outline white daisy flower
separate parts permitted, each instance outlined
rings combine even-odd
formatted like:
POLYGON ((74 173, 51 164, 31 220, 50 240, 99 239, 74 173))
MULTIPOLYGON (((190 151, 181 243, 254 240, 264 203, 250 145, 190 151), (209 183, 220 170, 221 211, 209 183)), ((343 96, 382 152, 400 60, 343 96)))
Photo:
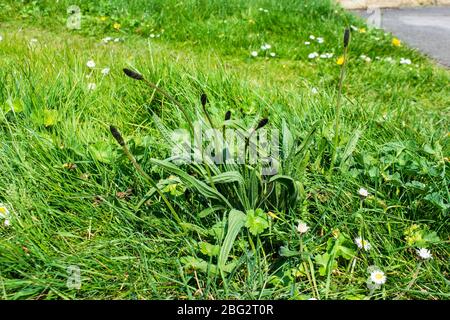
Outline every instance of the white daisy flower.
POLYGON ((323 53, 325 54, 321 54, 320 57, 321 58, 327 59, 332 58, 334 54, 332 53, 323 53))
POLYGON ((315 36, 314 35, 310 35, 309 37, 311 40, 315 40, 315 36))
POLYGON ((318 57, 320 55, 316 52, 312 52, 314 53, 310 53, 308 56, 309 59, 313 59, 318 57))
POLYGON ((383 271, 377 270, 376 270, 371 273, 370 278, 372 282, 378 285, 381 285, 385 283, 387 278, 386 277, 383 271))
POLYGON ((107 67, 103 69, 102 68, 101 72, 104 76, 105 75, 109 74, 110 70, 111 69, 107 67))
POLYGON ((87 89, 91 91, 95 90, 97 87, 95 83, 90 83, 87 85, 87 89))
POLYGON ((320 44, 324 42, 324 39, 321 37, 319 37, 316 39, 319 44, 320 42, 320 44))
POLYGON ((4 40, 3 39, 2 35, 0 35, 0 41, 4 40))
POLYGON ((115 37, 114 42, 120 42, 121 40, 121 38, 116 38, 115 37))
POLYGON ((271 51, 269 55, 272 57, 275 57, 276 55, 276 53, 272 52, 271 51))
POLYGON ((86 64, 88 68, 95 68, 96 65, 94 61, 93 60, 89 60, 86 64))
POLYGON ((307 224, 301 221, 300 221, 297 227, 297 231, 301 234, 302 234, 306 233, 309 229, 309 225, 308 227, 307 224))
POLYGON ((307 41, 303 43, 306 45, 310 45, 310 43, 311 42, 307 41))
POLYGON ((267 50, 271 48, 271 45, 269 44, 263 44, 261 47, 262 50, 267 50))
POLYGON ((357 237, 356 239, 355 237, 355 242, 359 249, 365 249, 363 250, 367 251, 371 249, 371 245, 368 241, 361 238, 362 237, 357 237))
POLYGON ((418 253, 419 257, 425 260, 430 259, 432 258, 432 254, 431 253, 428 249, 424 248, 419 248, 421 249, 417 250, 417 255, 418 253))
POLYGON ((252 51, 251 54, 251 56, 256 57, 258 56, 258 52, 256 51, 252 51))
POLYGON ((358 191, 358 194, 362 197, 367 197, 369 195, 368 191, 364 188, 361 187, 358 191))
POLYGON ((10 213, 8 209, 4 204, 0 203, 0 219, 7 219, 9 217, 10 213))
POLYGON ((151 39, 152 38, 155 38, 155 33, 154 35, 153 33, 149 35, 151 39))
POLYGON ((314 86, 311 90, 311 93, 314 94, 318 94, 319 92, 317 88, 315 87, 314 86))
POLYGON ((106 37, 102 39, 103 44, 104 43, 108 43, 108 42, 113 40, 113 38, 111 37, 106 37))
POLYGON ((405 64, 410 65, 412 63, 410 59, 408 59, 400 58, 400 64, 405 64))
POLYGON ((10 226, 10 222, 9 217, 10 219, 10 213, 8 209, 4 204, 0 203, 0 220, 4 219, 3 223, 6 227, 10 226))

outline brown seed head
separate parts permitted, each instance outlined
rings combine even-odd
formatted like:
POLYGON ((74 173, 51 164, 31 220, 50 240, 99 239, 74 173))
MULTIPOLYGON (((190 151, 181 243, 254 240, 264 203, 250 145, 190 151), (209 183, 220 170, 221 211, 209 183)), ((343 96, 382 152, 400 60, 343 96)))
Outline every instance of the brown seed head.
POLYGON ((344 34, 344 48, 347 48, 349 44, 350 40, 350 29, 348 28, 346 28, 344 34))
POLYGON ((122 136, 116 127, 115 127, 111 125, 110 127, 110 131, 113 136, 118 143, 119 145, 124 146, 125 144, 124 140, 122 136))
POLYGON ((124 68, 123 71, 127 76, 133 79, 138 80, 142 80, 145 78, 142 75, 136 72, 126 68, 124 68))
POLYGON ((203 107, 205 107, 206 103, 207 105, 208 100, 207 95, 204 93, 202 93, 201 98, 201 102, 203 107))
POLYGON ((255 131, 265 126, 266 124, 267 126, 268 120, 269 122, 268 118, 264 118, 261 120, 260 121, 255 129, 255 131))

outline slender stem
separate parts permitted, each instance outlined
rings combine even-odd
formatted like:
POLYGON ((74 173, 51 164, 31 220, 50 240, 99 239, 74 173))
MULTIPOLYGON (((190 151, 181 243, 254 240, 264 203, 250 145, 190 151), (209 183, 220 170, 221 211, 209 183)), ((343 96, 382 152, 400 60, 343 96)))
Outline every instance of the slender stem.
MULTIPOLYGON (((246 139, 245 142, 244 150, 245 164, 247 164, 247 151, 250 143, 250 139, 251 139, 253 135, 256 131, 254 128, 252 131, 246 139)), ((249 156, 249 161, 250 159, 250 154, 249 156)))
POLYGON ((125 143, 123 141, 120 144, 125 154, 138 172, 140 173, 142 177, 154 187, 157 192, 161 197, 167 206, 178 223, 182 226, 182 222, 180 218, 164 194, 153 180, 142 168, 131 153, 125 143))
POLYGON ((317 299, 320 299, 320 295, 318 291, 317 283, 316 282, 315 275, 314 266, 311 260, 311 258, 312 257, 308 256, 308 261, 310 268, 311 275, 313 284, 313 288, 316 290, 314 291, 317 299))
POLYGON ((408 284, 404 291, 399 293, 395 298, 396 299, 398 299, 403 296, 406 291, 409 291, 415 282, 417 278, 420 271, 421 265, 422 265, 422 261, 419 261, 419 262, 415 271, 412 277, 410 282, 408 284))
POLYGON ((336 105, 335 124, 334 148, 334 149, 331 162, 330 171, 330 172, 334 169, 334 165, 336 160, 337 155, 337 151, 339 140, 339 127, 341 103, 342 91, 343 83, 344 81, 346 68, 348 51, 348 47, 344 47, 344 61, 342 67, 341 67, 339 83, 338 94, 336 105))
POLYGON ((204 112, 211 127, 212 128, 214 129, 215 128, 213 124, 212 120, 207 110, 206 109, 206 105, 202 105, 202 108, 204 112))
POLYGON ((182 112, 192 131, 193 133, 194 129, 194 128, 191 120, 185 109, 183 107, 175 98, 166 91, 160 88, 154 84, 144 78, 145 79, 142 79, 147 85, 166 97, 179 108, 182 112))

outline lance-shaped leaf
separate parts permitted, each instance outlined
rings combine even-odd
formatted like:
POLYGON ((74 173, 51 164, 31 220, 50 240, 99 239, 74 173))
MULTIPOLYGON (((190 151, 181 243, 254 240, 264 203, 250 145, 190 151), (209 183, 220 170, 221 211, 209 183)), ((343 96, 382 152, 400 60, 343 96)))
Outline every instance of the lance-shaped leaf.
POLYGON ((234 210, 234 209, 230 211, 228 218, 228 226, 227 233, 221 247, 220 253, 218 259, 218 264, 219 268, 223 270, 226 264, 228 257, 233 245, 236 238, 241 229, 244 225, 247 219, 246 215, 242 211, 234 210))

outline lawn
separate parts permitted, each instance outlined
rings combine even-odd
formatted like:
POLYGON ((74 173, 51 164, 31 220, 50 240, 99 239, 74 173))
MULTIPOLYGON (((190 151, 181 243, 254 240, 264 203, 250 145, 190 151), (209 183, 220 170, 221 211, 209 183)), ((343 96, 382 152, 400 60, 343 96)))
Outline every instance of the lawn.
POLYGON ((382 30, 371 28, 330 1, 322 0, 193 0, 25 1, 3 0, 0 9, 0 299, 450 299, 450 215, 450 72, 382 30), (215 129, 213 137, 238 135, 244 144, 229 149, 244 152, 243 163, 215 163, 206 154, 189 163, 170 160, 179 143, 174 140, 173 130, 183 130, 189 143, 198 127, 215 129), (269 174, 260 156, 268 153, 262 141, 262 133, 274 132, 279 139, 273 163, 278 170, 269 174), (77 5, 82 13, 80 30, 66 27, 69 5, 77 5), (344 59, 344 29, 352 31, 344 59), (251 161, 251 150, 256 150, 257 161, 251 161))

